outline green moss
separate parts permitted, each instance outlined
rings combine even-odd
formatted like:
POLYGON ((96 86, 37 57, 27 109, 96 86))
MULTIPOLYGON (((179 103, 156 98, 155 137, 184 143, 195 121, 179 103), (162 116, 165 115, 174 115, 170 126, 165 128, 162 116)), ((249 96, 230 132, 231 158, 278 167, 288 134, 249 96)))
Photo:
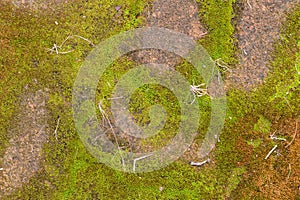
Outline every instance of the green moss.
POLYGON ((254 146, 252 147, 254 148, 258 148, 260 145, 262 141, 260 140, 262 139, 258 139, 254 140, 249 140, 251 141, 248 140, 246 141, 248 145, 254 146))
MULTIPOLYGON (((297 119, 299 116, 299 96, 300 92, 299 83, 299 74, 297 69, 299 52, 299 45, 300 37, 297 33, 300 27, 299 16, 300 18, 300 7, 298 6, 290 14, 283 28, 280 41, 276 45, 274 53, 274 58, 271 71, 268 76, 265 84, 255 89, 252 93, 246 94, 247 104, 241 104, 241 108, 236 104, 231 104, 237 107, 228 108, 230 111, 244 109, 244 111, 240 111, 242 117, 239 122, 235 121, 234 129, 240 128, 240 132, 236 137, 238 136, 246 140, 246 143, 250 144, 255 148, 252 154, 247 156, 245 160, 250 159, 245 163, 246 169, 246 174, 251 175, 253 170, 259 173, 252 178, 248 177, 243 180, 236 191, 231 194, 234 199, 264 199, 267 197, 257 191, 260 190, 256 184, 256 177, 264 176, 263 171, 267 170, 265 165, 262 165, 265 156, 274 146, 274 141, 268 139, 272 129, 271 124, 275 126, 278 123, 292 118, 297 119), (249 191, 252 194, 249 196, 249 191)), ((239 148, 241 154, 247 154, 247 147, 243 146, 239 147, 237 143, 225 142, 225 144, 221 145, 220 150, 223 146, 231 145, 239 148)), ((276 165, 282 165, 284 161, 277 158, 271 162, 273 167, 276 171, 276 165)), ((243 96, 238 93, 232 93, 235 97, 229 95, 229 99, 240 102, 233 99, 243 96)), ((220 160, 224 159, 225 154, 220 154, 220 160)), ((277 143, 281 150, 280 143, 277 143)))
MULTIPOLYGON (((139 13, 148 2, 130 0, 125 3, 121 1, 104 0, 100 3, 92 1, 77 1, 65 5, 65 9, 61 9, 51 14, 37 12, 31 15, 27 12, 16 11, 11 16, 12 8, 6 4, 0 8, 1 36, 4 42, 10 48, 4 48, 0 56, 2 66, 0 85, 1 95, 0 100, 0 154, 3 154, 8 137, 6 133, 10 128, 11 120, 18 107, 18 99, 22 94, 27 83, 32 90, 39 88, 49 88, 50 93, 47 106, 51 114, 49 122, 54 131, 58 117, 60 121, 56 139, 54 135, 50 135, 49 141, 44 148, 45 161, 41 169, 27 185, 6 199, 169 199, 224 199, 236 195, 238 199, 245 198, 238 195, 239 191, 256 190, 255 186, 241 184, 245 178, 241 175, 260 169, 259 160, 252 154, 246 163, 243 159, 250 156, 238 144, 240 138, 251 143, 260 157, 269 151, 270 143, 265 144, 265 138, 277 116, 284 118, 299 116, 299 89, 297 85, 299 80, 299 35, 295 34, 300 28, 299 20, 300 12, 297 8, 289 18, 281 41, 276 48, 272 71, 266 83, 251 93, 233 89, 228 92, 228 108, 224 130, 212 156, 216 165, 212 164, 196 169, 185 163, 178 161, 161 170, 144 174, 131 174, 115 171, 100 163, 90 155, 82 144, 76 132, 72 118, 71 101, 72 86, 78 70, 87 54, 92 48, 86 41, 76 38, 67 41, 61 51, 74 50, 73 52, 65 55, 50 54, 45 50, 52 47, 54 43, 60 44, 69 35, 80 35, 90 40, 95 44, 123 30, 132 29, 140 25, 139 13), (115 9, 116 5, 121 5, 120 14, 115 9), (32 82, 33 77, 37 79, 37 85, 32 82), (253 128, 257 135, 253 138, 253 128), (283 85, 289 85, 287 90, 283 85)), ((232 5, 234 1, 221 1, 202 0, 200 16, 209 30, 209 35, 200 41, 209 51, 214 59, 220 58, 227 63, 234 63, 234 50, 232 37, 233 27, 230 23, 233 17, 232 5)), ((146 124, 150 121, 147 108, 157 103, 161 103, 169 113, 174 113, 168 116, 169 121, 162 138, 158 137, 146 142, 159 146, 178 127, 179 109, 178 103, 168 89, 155 85, 147 85, 137 90, 133 97, 135 101, 131 103, 131 110, 139 124, 146 124)), ((125 58, 120 59, 107 69, 99 83, 97 101, 110 97, 112 88, 121 76, 136 65, 125 58)), ((198 102, 201 109, 202 122, 198 125, 200 135, 206 131, 210 117, 210 98, 203 97, 198 102)), ((202 83, 201 76, 186 62, 182 62, 177 68, 192 84, 202 83)), ((103 101, 104 108, 108 111, 109 101, 103 101)), ((201 135, 195 142, 201 141, 201 135)))
POLYGON ((235 2, 235 0, 198 0, 200 3, 200 20, 205 24, 209 34, 199 41, 208 51, 214 60, 219 59, 226 63, 231 63, 235 62, 234 56, 234 40, 233 38, 234 28, 231 22, 234 17, 233 5, 235 2))
POLYGON ((271 126, 271 122, 267 119, 263 117, 265 116, 260 115, 260 116, 257 122, 254 126, 254 131, 255 131, 263 133, 270 133, 271 126))
MULTIPOLYGON (((237 183, 236 179, 227 180, 227 175, 236 174, 231 168, 222 169, 206 168, 198 172, 192 167, 179 161, 162 170, 145 174, 129 174, 115 171, 98 162, 86 151, 77 134, 72 120, 71 97, 73 82, 84 59, 92 47, 85 41, 78 38, 70 38, 59 51, 66 51, 73 50, 73 52, 63 55, 51 54, 45 50, 52 47, 54 43, 61 44, 68 35, 79 35, 88 39, 95 44, 121 31, 131 29, 139 26, 142 20, 138 16, 147 2, 143 1, 126 1, 128 2, 104 0, 99 3, 88 1, 76 1, 69 4, 51 14, 38 12, 31 14, 19 11, 13 17, 7 13, 12 11, 7 5, 1 9, 1 18, 5 23, 4 30, 12 30, 8 38, 11 50, 7 49, 1 56, 4 68, 2 76, 6 78, 0 81, 5 95, 1 97, 4 102, 9 99, 8 106, 1 105, 1 109, 5 115, 0 127, 6 129, 1 132, 1 137, 6 137, 6 132, 9 127, 10 120, 17 106, 14 101, 23 93, 22 87, 27 84, 33 90, 37 88, 48 88, 50 92, 47 106, 51 114, 49 121, 50 126, 55 128, 58 117, 60 121, 56 137, 50 134, 49 143, 45 145, 44 151, 45 161, 40 172, 27 184, 19 191, 7 198, 14 199, 22 198, 45 199, 143 199, 159 198, 164 199, 193 199, 214 197, 223 198, 228 195, 237 183), (121 11, 117 12, 114 7, 121 4, 121 11), (33 77, 37 79, 38 86, 32 82, 33 77), (14 80, 7 85, 6 82, 14 76, 14 80), (228 183, 231 187, 225 187, 228 183), (162 192, 158 189, 162 187, 162 192)), ((167 89, 159 86, 147 85, 135 92, 134 101, 131 105, 131 109, 135 116, 138 123, 145 124, 149 122, 147 108, 157 103, 161 103, 170 114, 168 118, 169 122, 162 135, 149 141, 153 146, 163 144, 165 138, 171 137, 173 132, 177 129, 180 115, 178 103, 167 89), (145 108, 140 114, 137 110, 141 108, 145 108)), ((110 96, 116 80, 135 65, 124 58, 120 59, 107 69, 99 83, 99 92, 97 96, 97 102, 110 96)), ((205 133, 210 119, 210 98, 203 97, 198 103, 201 108, 201 116, 202 120, 199 129, 199 133, 205 133)), ((203 83, 201 77, 186 61, 176 68, 193 84, 203 83)), ((225 60, 231 56, 230 52, 226 53, 216 41, 211 45, 211 52, 219 58, 219 54, 225 60)), ((111 103, 104 100, 103 105, 106 110, 111 103)), ((211 40, 217 40, 215 32, 211 40)), ((220 10, 211 9, 210 14, 220 10)))
POLYGON ((273 67, 272 72, 267 79, 267 83, 264 85, 262 90, 257 92, 256 96, 265 96, 264 102, 265 100, 269 107, 270 105, 276 109, 274 111, 279 113, 283 115, 288 115, 292 116, 299 112, 299 105, 300 101, 299 96, 300 89, 299 74, 299 55, 300 49, 299 45, 300 38, 299 34, 296 34, 300 27, 299 18, 300 16, 299 7, 289 16, 284 28, 284 32, 281 36, 280 42, 276 45, 276 49, 274 53, 275 60, 271 63, 273 67))

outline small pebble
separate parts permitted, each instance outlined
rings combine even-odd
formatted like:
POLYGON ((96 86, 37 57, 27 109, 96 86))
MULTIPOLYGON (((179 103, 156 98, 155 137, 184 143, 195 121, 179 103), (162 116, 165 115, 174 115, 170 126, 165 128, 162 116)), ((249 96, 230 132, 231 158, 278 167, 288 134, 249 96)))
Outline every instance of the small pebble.
POLYGON ((115 9, 117 11, 119 11, 121 8, 121 6, 116 6, 115 9))
POLYGON ((2 169, 4 168, 0 168, 0 171, 4 170, 2 169))
POLYGON ((59 24, 56 20, 55 23, 57 26, 59 24))

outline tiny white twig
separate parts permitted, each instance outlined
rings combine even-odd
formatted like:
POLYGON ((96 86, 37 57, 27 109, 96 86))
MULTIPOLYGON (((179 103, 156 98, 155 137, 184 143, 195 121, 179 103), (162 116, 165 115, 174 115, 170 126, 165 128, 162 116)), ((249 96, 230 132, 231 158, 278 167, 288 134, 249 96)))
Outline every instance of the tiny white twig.
POLYGON ((72 52, 75 50, 71 50, 62 52, 58 51, 56 47, 53 46, 52 49, 48 49, 46 50, 52 53, 55 52, 57 54, 67 54, 72 52))
POLYGON ((60 121, 60 117, 59 116, 57 122, 56 127, 54 133, 55 139, 58 140, 58 138, 57 133, 60 121))
POLYGON ((209 157, 207 160, 200 162, 190 162, 190 165, 195 166, 201 166, 211 161, 210 160, 209 157))
POLYGON ((192 105, 195 101, 196 97, 201 97, 205 95, 208 95, 208 91, 207 88, 201 88, 206 85, 204 84, 206 83, 203 83, 199 85, 190 85, 190 90, 194 96, 194 98, 192 102, 191 103, 192 105))
POLYGON ((252 7, 248 0, 246 0, 247 3, 250 8, 251 10, 252 8, 252 7))
POLYGON ((136 161, 138 161, 146 158, 153 155, 152 152, 151 154, 142 156, 138 158, 135 158, 133 164, 133 172, 135 172, 136 168, 136 161))
POLYGON ((276 131, 271 135, 270 134, 270 139, 275 140, 287 141, 286 140, 285 138, 280 138, 275 135, 276 131))
POLYGON ((199 36, 202 37, 208 34, 207 30, 206 32, 201 33, 199 36))
POLYGON ((292 108, 287 98, 286 97, 286 96, 283 97, 287 103, 288 106, 291 111, 292 111, 292 108))
POLYGON ((268 157, 272 154, 273 150, 274 152, 275 150, 278 146, 279 145, 275 145, 269 152, 266 156, 265 159, 265 160, 269 158, 268 157))
POLYGON ((54 43, 53 47, 51 49, 47 49, 48 52, 49 50, 52 54, 54 51, 57 55, 60 54, 67 54, 72 52, 75 50, 71 50, 62 52, 59 51, 67 41, 68 40, 75 37, 79 38, 87 42, 93 46, 95 46, 91 41, 86 38, 83 37, 79 35, 70 35, 72 36, 68 36, 61 44, 61 45, 58 46, 54 43))
POLYGON ((95 46, 91 41, 86 38, 83 37, 79 35, 71 35, 69 36, 64 40, 60 46, 57 47, 61 48, 62 48, 62 47, 67 41, 68 40, 75 37, 79 38, 87 42, 93 46, 95 46))
POLYGON ((252 7, 248 0, 246 0, 247 5, 251 8, 249 9, 252 9, 252 7))
POLYGON ((53 48, 55 51, 57 55, 59 53, 58 50, 57 46, 54 42, 53 48))
MULTIPOLYGON (((99 110, 101 114, 104 119, 105 120, 106 120, 109 125, 114 137, 116 143, 118 148, 119 152, 121 152, 121 149, 117 139, 117 137, 113 127, 110 121, 108 116, 102 107, 102 101, 100 101, 98 105, 99 110)), ((125 172, 125 162, 123 157, 120 153, 122 165, 125 172)))
POLYGON ((120 97, 107 98, 108 100, 112 100, 123 99, 125 97, 122 96, 120 97))
POLYGON ((227 71, 231 72, 231 71, 228 65, 223 61, 219 58, 215 60, 215 64, 220 68, 225 71, 227 71))

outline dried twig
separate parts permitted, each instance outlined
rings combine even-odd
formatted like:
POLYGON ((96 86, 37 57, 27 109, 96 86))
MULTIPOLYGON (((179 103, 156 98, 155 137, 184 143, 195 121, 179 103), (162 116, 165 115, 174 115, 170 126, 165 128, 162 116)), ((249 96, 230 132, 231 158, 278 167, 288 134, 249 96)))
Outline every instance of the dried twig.
POLYGON ((198 97, 200 97, 208 94, 207 92, 207 88, 200 88, 206 85, 205 84, 204 82, 203 84, 197 85, 191 85, 190 87, 190 91, 195 95, 198 97))
POLYGON ((202 33, 198 36, 201 37, 202 37, 208 34, 208 32, 207 31, 202 33))
POLYGON ((293 111, 293 110, 287 98, 286 97, 286 96, 283 97, 287 103, 288 106, 291 111, 293 111))
POLYGON ((289 179, 292 171, 290 162, 289 164, 289 169, 288 167, 289 171, 288 174, 287 179, 289 179))
POLYGON ((190 162, 190 165, 195 166, 201 166, 211 161, 210 160, 209 157, 207 160, 200 162, 190 162))
POLYGON ((66 42, 68 40, 75 37, 79 38, 89 43, 90 45, 95 46, 91 41, 86 38, 83 37, 78 35, 71 35, 67 37, 62 43, 59 47, 59 48, 63 48, 62 47, 66 42))
POLYGON ((79 38, 89 43, 90 45, 95 46, 91 41, 81 36, 77 35, 70 35, 72 36, 68 36, 61 44, 61 45, 58 46, 54 43, 53 47, 51 49, 47 49, 47 51, 50 51, 52 53, 61 54, 65 54, 73 52, 75 50, 65 51, 63 52, 59 51, 67 41, 68 40, 75 37, 79 38))
MULTIPOLYGON (((117 139, 117 137, 113 127, 110 121, 108 116, 102 107, 102 101, 100 101, 98 105, 99 110, 104 120, 106 120, 109 125, 110 128, 112 132, 118 148, 119 152, 121 152, 121 149, 117 139)), ((120 154, 123 167, 124 171, 125 169, 125 162, 123 156, 120 154)))
POLYGON ((249 4, 249 0, 246 0, 246 2, 250 8, 251 10, 252 8, 252 7, 250 3, 249 4))
POLYGON ((269 159, 267 158, 272 154, 273 150, 274 152, 275 150, 278 146, 279 145, 275 145, 269 152, 265 158, 265 159, 269 159))
POLYGON ((146 158, 153 155, 152 152, 151 154, 142 156, 143 157, 136 158, 134 159, 133 166, 133 172, 135 172, 136 166, 136 161, 138 161, 146 158))
POLYGON ((56 139, 57 141, 58 139, 57 133, 60 121, 60 117, 58 117, 56 127, 54 133, 54 135, 56 139))
POLYGON ((276 131, 274 131, 274 132, 271 136, 270 134, 270 139, 275 140, 287 141, 286 140, 285 138, 280 138, 275 135, 276 131))
POLYGON ((227 71, 231 72, 231 71, 228 65, 223 61, 219 58, 220 59, 216 59, 215 62, 215 64, 220 68, 225 71, 227 71))
POLYGON ((114 100, 123 99, 125 97, 122 96, 118 97, 106 98, 109 100, 114 100))
POLYGON ((199 97, 201 97, 205 95, 208 95, 208 91, 207 88, 200 88, 206 85, 205 84, 204 82, 203 84, 197 85, 190 85, 190 90, 194 96, 194 98, 192 102, 190 103, 192 104, 194 103, 196 98, 199 97))
POLYGON ((53 47, 54 49, 52 50, 55 50, 56 54, 59 54, 57 45, 54 43, 53 47))
POLYGON ((298 120, 296 120, 296 125, 295 132, 292 139, 285 147, 286 148, 290 146, 293 142, 295 139, 297 134, 298 124, 298 120))
POLYGON ((46 50, 52 53, 56 52, 54 53, 58 54, 67 54, 72 52, 75 50, 66 51, 62 52, 58 51, 57 46, 54 46, 50 49, 48 49, 46 50))

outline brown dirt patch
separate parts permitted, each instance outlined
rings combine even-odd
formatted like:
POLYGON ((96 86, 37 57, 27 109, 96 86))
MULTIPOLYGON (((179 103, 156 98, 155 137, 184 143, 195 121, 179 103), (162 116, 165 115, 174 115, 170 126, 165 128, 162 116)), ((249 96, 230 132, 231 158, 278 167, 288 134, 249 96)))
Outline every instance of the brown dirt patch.
POLYGON ((262 83, 270 68, 270 61, 272 60, 273 44, 279 39, 281 26, 286 17, 286 13, 292 8, 293 4, 300 3, 300 0, 280 0, 276 1, 270 0, 246 0, 238 6, 242 7, 240 16, 237 21, 236 33, 235 37, 236 37, 239 54, 238 59, 240 60, 236 70, 234 70, 230 76, 230 80, 234 85, 241 86, 248 90, 252 88, 256 85, 262 83))
POLYGON ((3 165, 1 166, 2 170, 0 172, 0 197, 3 195, 8 195, 15 190, 21 187, 25 183, 29 182, 30 178, 39 170, 39 164, 42 159, 42 146, 46 141, 48 137, 47 132, 47 125, 46 121, 47 117, 47 111, 45 107, 46 94, 41 90, 34 93, 30 93, 23 96, 20 107, 21 113, 17 118, 18 122, 14 126, 14 130, 9 131, 12 137, 9 141, 10 145, 7 149, 2 160, 3 165))
POLYGON ((287 120, 280 120, 273 123, 273 132, 276 130, 278 137, 283 137, 287 138, 287 142, 279 141, 273 141, 279 146, 271 155, 268 159, 264 159, 268 152, 276 144, 270 144, 271 140, 266 134, 260 136, 262 142, 256 150, 250 145, 249 145, 241 138, 238 143, 238 149, 242 155, 247 155, 239 164, 247 168, 247 172, 243 175, 244 179, 237 190, 238 196, 237 198, 245 198, 245 197, 253 199, 259 197, 266 199, 295 199, 297 195, 300 196, 300 155, 299 151, 300 145, 300 140, 299 119, 289 119, 287 120), (286 146, 292 139, 296 132, 296 137, 292 144, 286 148, 286 146), (298 127, 296 131, 296 121, 298 123, 298 127))
POLYGON ((300 120, 298 119, 291 119, 280 123, 276 130, 283 135, 290 137, 287 143, 291 141, 291 139, 297 130, 295 139, 288 148, 282 147, 278 151, 278 156, 271 159, 266 163, 266 167, 262 168, 261 174, 255 182, 255 183, 259 188, 265 198, 270 199, 295 199, 296 195, 300 195, 300 151, 299 153, 300 145, 300 132, 299 127, 296 131, 296 123, 298 123, 298 128, 300 120))
MULTIPOLYGON (((206 32, 204 28, 200 23, 198 16, 198 6, 196 2, 192 0, 155 0, 152 6, 145 9, 143 15, 146 20, 146 27, 161 27, 177 31, 183 33, 192 37, 196 40, 200 38, 206 32)), ((144 50, 142 51, 138 51, 132 54, 132 59, 140 64, 153 63, 166 64, 171 67, 175 66, 181 61, 180 57, 172 53, 159 50, 144 50)))

